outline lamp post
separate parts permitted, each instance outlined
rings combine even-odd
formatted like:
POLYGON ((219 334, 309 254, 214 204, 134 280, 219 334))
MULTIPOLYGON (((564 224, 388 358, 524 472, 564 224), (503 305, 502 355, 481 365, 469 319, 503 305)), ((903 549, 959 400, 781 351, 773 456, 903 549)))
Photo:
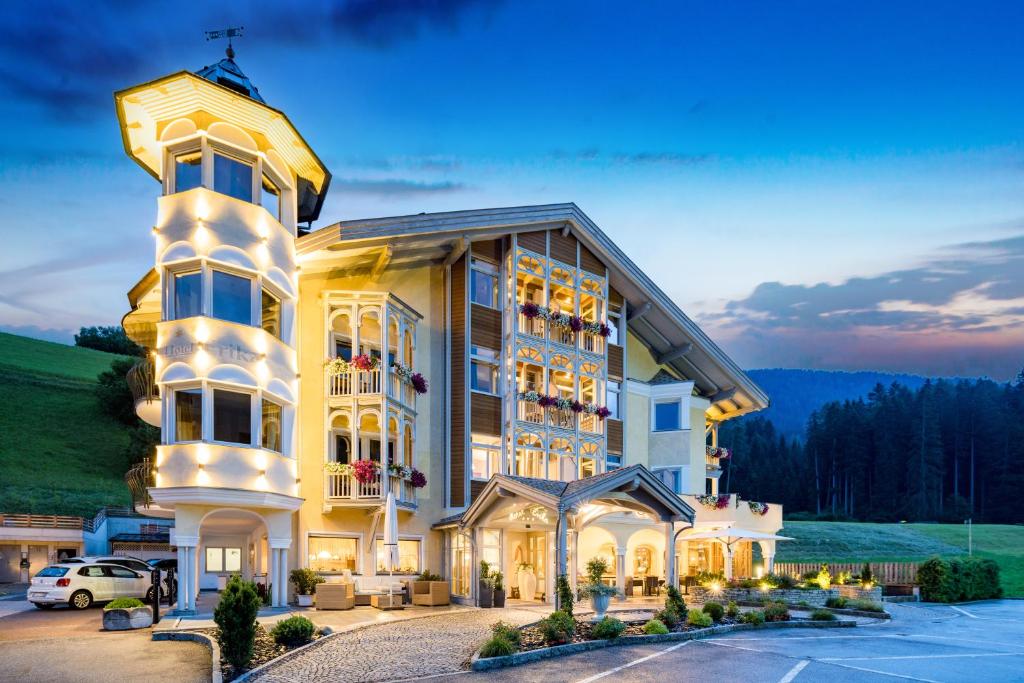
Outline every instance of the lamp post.
POLYGON ((973 556, 972 529, 972 518, 968 518, 964 523, 967 525, 968 531, 968 552, 969 556, 973 556))

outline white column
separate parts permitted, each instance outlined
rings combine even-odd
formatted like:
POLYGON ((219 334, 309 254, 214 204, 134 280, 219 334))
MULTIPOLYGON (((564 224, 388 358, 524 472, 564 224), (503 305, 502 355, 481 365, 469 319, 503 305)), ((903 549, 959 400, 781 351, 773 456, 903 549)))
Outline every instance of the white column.
POLYGON ((567 539, 570 544, 570 559, 568 569, 570 585, 575 595, 578 587, 579 561, 578 543, 579 533, 575 530, 569 530, 567 539))
POLYGON ((280 606, 287 606, 288 602, 288 549, 286 548, 279 549, 281 559, 280 560, 281 574, 282 580, 280 584, 280 606))
POLYGON ((625 600, 625 565, 626 547, 617 547, 615 558, 616 580, 616 586, 619 592, 619 600, 625 600))
POLYGON ((764 573, 769 574, 774 572, 774 554, 768 554, 764 556, 764 573))
POLYGON ((726 580, 731 580, 733 576, 733 552, 731 548, 725 545, 724 550, 724 573, 726 580))
POLYGON ((271 547, 269 550, 270 556, 270 563, 268 581, 271 584, 270 589, 271 607, 279 607, 278 599, 279 581, 279 555, 276 548, 271 547))
POLYGON ((667 587, 676 585, 675 580, 675 538, 674 523, 672 520, 665 522, 665 536, 666 540, 665 557, 665 579, 667 587))
POLYGON ((190 571, 190 598, 191 602, 190 609, 197 612, 197 603, 200 591, 199 582, 199 572, 200 560, 198 552, 200 545, 197 544, 189 549, 191 558, 189 563, 190 571))
POLYGON ((559 607, 557 599, 557 582, 558 576, 567 574, 568 568, 567 566, 568 562, 567 554, 568 548, 568 522, 566 513, 562 512, 559 515, 555 541, 555 548, 556 560, 554 564, 555 568, 555 582, 553 590, 555 595, 555 604, 559 607))
POLYGON ((187 610, 187 599, 188 591, 187 580, 188 572, 184 569, 188 566, 187 561, 187 547, 182 545, 178 545, 177 550, 177 565, 179 569, 177 577, 178 586, 177 603, 177 610, 183 612, 187 610))

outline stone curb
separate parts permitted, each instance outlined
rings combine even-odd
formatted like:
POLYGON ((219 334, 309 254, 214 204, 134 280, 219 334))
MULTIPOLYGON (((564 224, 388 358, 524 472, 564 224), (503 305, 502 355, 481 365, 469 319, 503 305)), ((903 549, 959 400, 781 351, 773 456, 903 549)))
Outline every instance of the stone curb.
POLYGON ((205 645, 210 649, 211 657, 211 683, 223 683, 221 668, 221 661, 219 645, 214 639, 202 633, 191 631, 180 630, 172 631, 155 631, 152 635, 152 641, 191 641, 205 645))
POLYGON ((501 657, 481 658, 479 648, 474 654, 471 660, 471 670, 476 671, 484 671, 524 664, 544 659, 569 655, 609 647, 655 643, 696 640, 715 635, 739 631, 754 630, 796 628, 851 628, 856 626, 856 622, 848 620, 829 622, 799 621, 772 622, 757 626, 746 624, 723 625, 694 631, 652 635, 621 636, 613 640, 595 640, 543 648, 501 657))
MULTIPOLYGON (((877 612, 862 610, 839 608, 833 608, 825 606, 812 606, 806 607, 794 604, 787 604, 788 610, 811 612, 821 609, 829 611, 841 616, 851 616, 880 619, 884 620, 893 618, 888 612, 877 612)), ((749 607, 755 607, 759 608, 763 607, 763 603, 748 601, 737 601, 737 605, 749 607)))

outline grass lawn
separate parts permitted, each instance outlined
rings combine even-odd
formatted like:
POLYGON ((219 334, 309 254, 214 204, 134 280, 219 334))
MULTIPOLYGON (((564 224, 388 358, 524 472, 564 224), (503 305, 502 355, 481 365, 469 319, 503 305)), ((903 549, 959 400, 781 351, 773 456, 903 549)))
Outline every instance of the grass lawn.
POLYGON ((122 477, 129 464, 122 454, 128 440, 128 430, 101 411, 94 396, 95 376, 109 367, 116 355, 0 333, 0 483, 0 512, 79 515, 90 517, 103 505, 128 505, 131 498, 122 477))
MULTIPOLYGON (((778 542, 776 560, 782 562, 895 562, 920 561, 935 555, 950 557, 967 554, 967 527, 962 524, 888 524, 829 522, 806 522, 786 521, 781 534, 793 537, 794 541, 778 542)), ((1024 597, 1024 526, 1004 525, 973 525, 973 549, 975 555, 995 560, 1001 568, 1001 582, 1007 596, 1024 597)))

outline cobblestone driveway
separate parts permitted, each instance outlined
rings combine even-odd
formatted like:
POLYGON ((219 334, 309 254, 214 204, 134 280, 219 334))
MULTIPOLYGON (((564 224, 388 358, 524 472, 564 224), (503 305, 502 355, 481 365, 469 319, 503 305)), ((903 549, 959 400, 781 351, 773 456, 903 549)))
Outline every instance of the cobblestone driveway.
POLYGON ((470 610, 373 626, 332 636, 296 655, 268 668, 248 680, 264 683, 347 681, 353 683, 369 683, 457 672, 462 671, 475 650, 490 633, 490 625, 499 620, 520 624, 534 622, 540 618, 538 612, 512 609, 470 610))

